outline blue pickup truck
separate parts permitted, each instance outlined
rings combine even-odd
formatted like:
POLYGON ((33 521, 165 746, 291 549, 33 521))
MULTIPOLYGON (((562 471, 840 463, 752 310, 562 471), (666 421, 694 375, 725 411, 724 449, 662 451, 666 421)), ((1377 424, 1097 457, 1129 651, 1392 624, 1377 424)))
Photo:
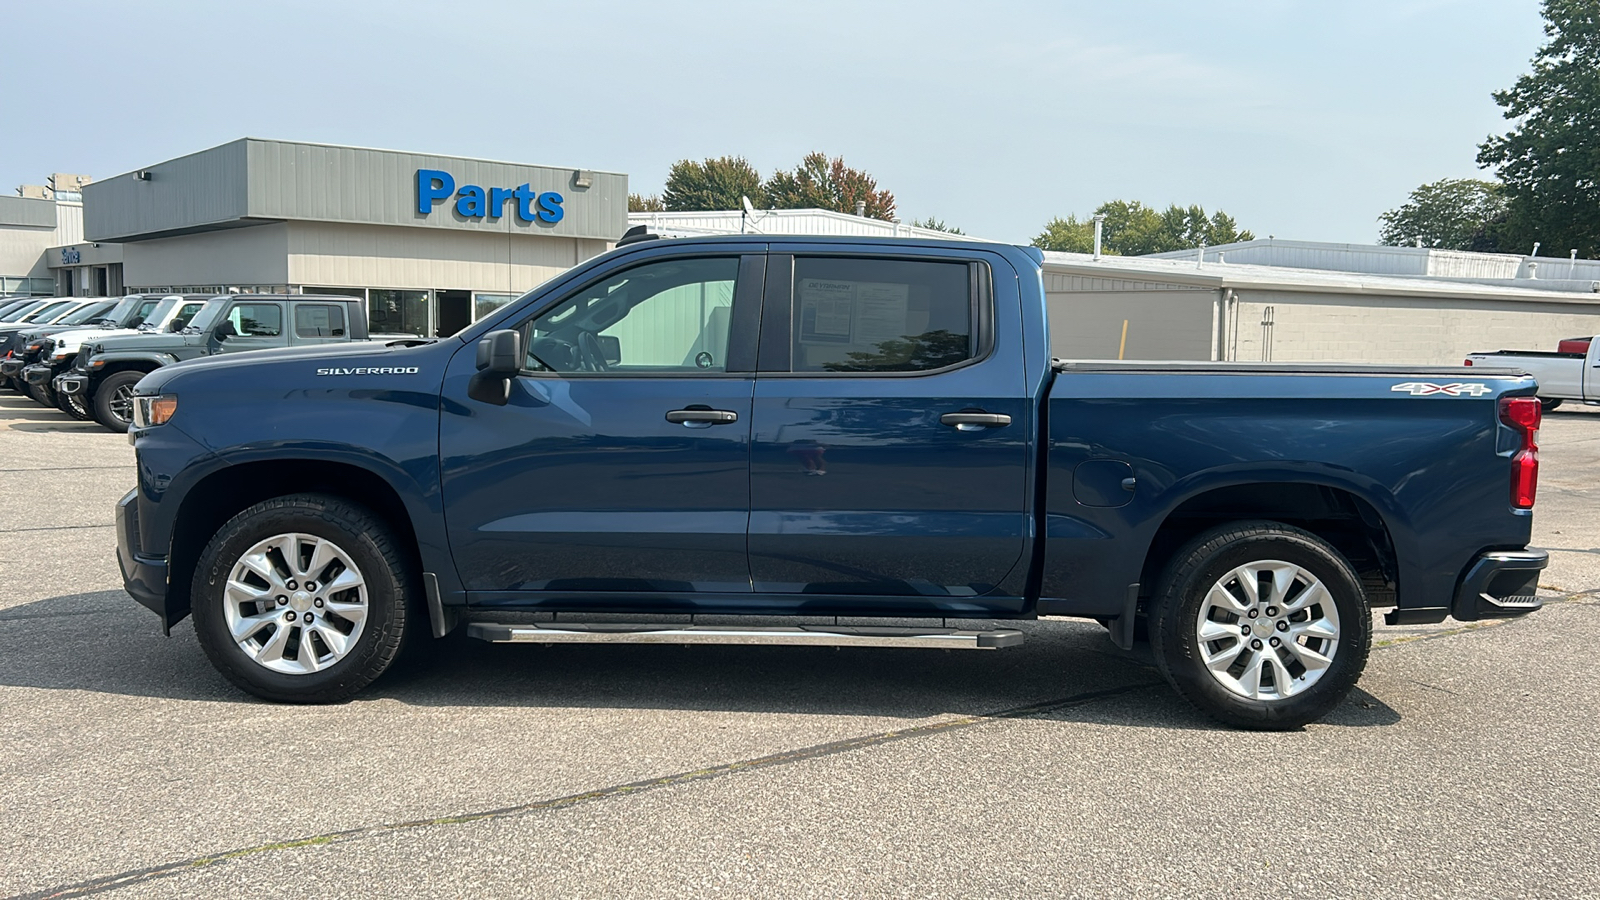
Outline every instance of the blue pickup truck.
POLYGON ((805 237, 648 240, 633 236, 451 337, 434 343, 318 345, 177 362, 137 383, 133 428, 139 483, 119 504, 119 560, 128 591, 170 627, 192 613, 199 641, 219 671, 246 691, 281 702, 338 702, 380 677, 406 643, 459 629, 486 641, 744 643, 1003 649, 1024 638, 1011 622, 1055 615, 1098 619, 1123 648, 1146 636, 1157 664, 1180 694, 1216 719, 1242 728, 1291 729, 1321 717, 1352 689, 1368 658, 1375 606, 1391 625, 1528 614, 1547 554, 1529 548, 1541 409, 1532 379, 1510 370, 1053 361, 1047 315, 1038 251, 990 243, 805 237))

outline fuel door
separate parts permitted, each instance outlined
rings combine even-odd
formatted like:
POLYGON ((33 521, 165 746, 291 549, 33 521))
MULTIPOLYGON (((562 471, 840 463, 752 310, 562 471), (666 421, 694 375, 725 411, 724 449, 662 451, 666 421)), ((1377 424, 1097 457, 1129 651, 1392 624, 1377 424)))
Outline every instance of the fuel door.
POLYGON ((1074 470, 1073 483, 1074 498, 1081 504, 1088 507, 1111 508, 1125 506, 1133 500, 1136 484, 1133 469, 1127 462, 1111 459, 1090 459, 1079 464, 1074 470))

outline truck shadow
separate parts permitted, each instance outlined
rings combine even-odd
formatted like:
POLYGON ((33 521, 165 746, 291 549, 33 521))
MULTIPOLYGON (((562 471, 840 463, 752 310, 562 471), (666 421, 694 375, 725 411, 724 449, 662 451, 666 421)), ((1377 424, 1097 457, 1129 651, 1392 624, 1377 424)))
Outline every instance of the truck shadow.
MULTIPOLYGON (((1126 654, 1114 648, 1098 625, 1054 622, 1021 624, 1028 637, 1023 647, 995 652, 853 648, 635 645, 492 645, 457 635, 422 645, 353 702, 385 700, 416 707, 497 708, 648 709, 796 715, 851 715, 919 719, 940 715, 1024 717, 1037 720, 1174 729, 1218 729, 1177 697, 1149 663, 1147 647, 1126 654)), ((47 599, 0 610, 0 685, 252 706, 262 703, 230 685, 208 663, 187 620, 165 639, 153 619, 120 590, 47 599)), ((1359 689, 1324 723, 1352 727, 1393 725, 1401 715, 1359 689)))

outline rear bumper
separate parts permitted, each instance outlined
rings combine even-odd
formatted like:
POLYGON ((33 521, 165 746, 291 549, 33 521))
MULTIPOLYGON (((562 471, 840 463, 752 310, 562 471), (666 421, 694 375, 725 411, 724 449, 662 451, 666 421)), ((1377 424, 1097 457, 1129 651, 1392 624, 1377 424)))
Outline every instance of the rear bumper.
POLYGON ((1461 621, 1477 621, 1481 619, 1520 616, 1539 609, 1543 604, 1537 595, 1538 577, 1548 563, 1548 554, 1541 550, 1499 551, 1482 554, 1468 570, 1457 590, 1451 612, 1452 617, 1461 621))
POLYGON ((158 614, 167 630, 184 616, 172 618, 168 606, 168 566, 165 557, 147 557, 140 553, 138 518, 138 493, 136 488, 118 502, 116 510, 117 553, 119 566, 127 592, 137 601, 158 614))

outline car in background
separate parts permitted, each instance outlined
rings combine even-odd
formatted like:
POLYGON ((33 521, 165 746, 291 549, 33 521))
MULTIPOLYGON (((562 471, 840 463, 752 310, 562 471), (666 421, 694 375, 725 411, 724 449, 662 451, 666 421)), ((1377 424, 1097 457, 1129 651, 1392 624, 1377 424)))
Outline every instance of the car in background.
POLYGON ((1600 350, 1591 337, 1577 337, 1560 340, 1556 352, 1516 350, 1503 350, 1470 354, 1462 364, 1466 366, 1489 366, 1517 369, 1535 377, 1538 381, 1537 394, 1545 410, 1554 409, 1566 400, 1594 403, 1600 402, 1600 377, 1595 368, 1600 362, 1596 353, 1600 350))

